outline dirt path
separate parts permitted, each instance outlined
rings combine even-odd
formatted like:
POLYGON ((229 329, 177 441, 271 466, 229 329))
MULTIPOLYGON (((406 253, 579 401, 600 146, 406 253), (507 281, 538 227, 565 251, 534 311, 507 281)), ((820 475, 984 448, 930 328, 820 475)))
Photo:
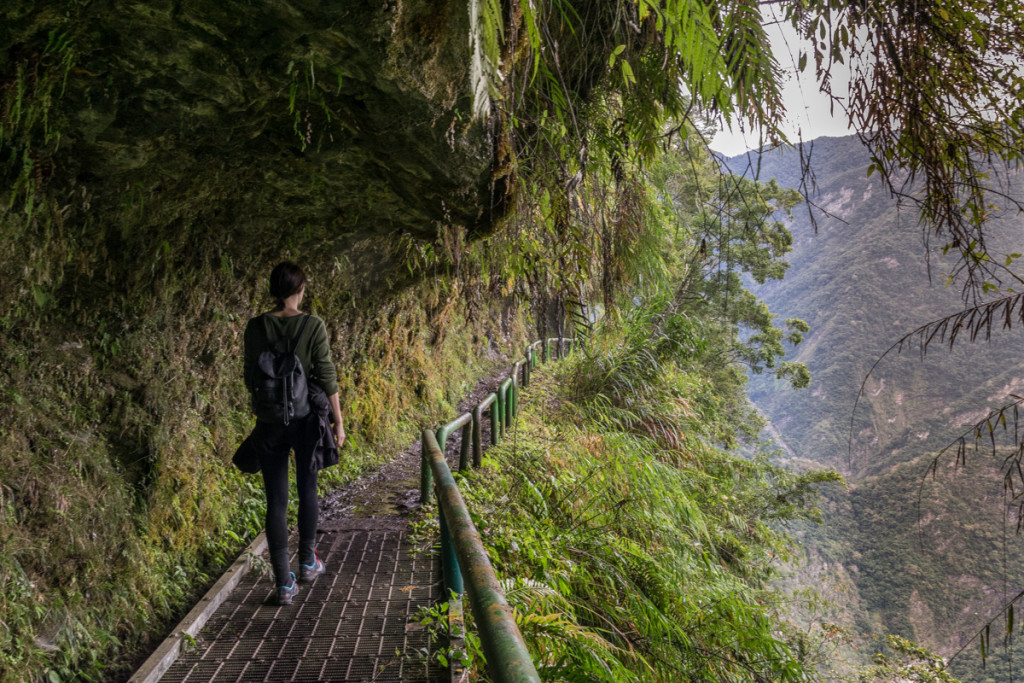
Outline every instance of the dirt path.
MULTIPOLYGON (((407 515, 419 508, 419 489, 422 446, 419 437, 393 459, 376 470, 362 476, 351 484, 330 493, 321 500, 320 534, 351 527, 354 519, 364 520, 359 526, 364 529, 388 529, 403 528, 408 524, 407 515)), ((459 405, 459 412, 450 419, 472 410, 508 376, 510 369, 506 368, 480 381, 459 405)), ((446 453, 453 470, 457 463, 462 431, 458 430, 448 438, 446 453)), ((482 427, 484 444, 490 443, 490 419, 485 419, 482 427)))

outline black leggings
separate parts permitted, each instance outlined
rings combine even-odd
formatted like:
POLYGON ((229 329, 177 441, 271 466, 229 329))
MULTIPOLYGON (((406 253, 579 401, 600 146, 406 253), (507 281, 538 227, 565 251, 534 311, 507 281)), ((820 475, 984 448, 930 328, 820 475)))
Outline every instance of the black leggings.
POLYGON ((293 422, 287 426, 270 424, 258 421, 256 429, 260 446, 260 461, 267 503, 266 518, 266 531, 272 568, 278 586, 290 585, 287 513, 289 495, 288 466, 290 449, 295 448, 298 497, 299 562, 306 565, 313 564, 319 511, 317 493, 317 472, 310 472, 311 445, 303 443, 302 436, 306 419, 317 419, 312 414, 306 418, 293 422))

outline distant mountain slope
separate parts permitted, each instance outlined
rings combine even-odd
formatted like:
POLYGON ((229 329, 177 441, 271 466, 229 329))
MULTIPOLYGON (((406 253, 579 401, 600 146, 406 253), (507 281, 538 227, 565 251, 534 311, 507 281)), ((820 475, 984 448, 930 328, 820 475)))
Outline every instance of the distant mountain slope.
MULTIPOLYGON (((856 416, 852 460, 847 457, 851 414, 859 385, 870 367, 896 339, 921 324, 963 308, 957 288, 942 286, 951 262, 941 256, 941 244, 931 246, 931 278, 930 282, 923 239, 912 207, 901 212, 877 179, 866 177, 867 155, 855 137, 821 139, 813 143, 812 163, 819 191, 811 200, 833 215, 819 215, 816 234, 804 207, 798 208, 791 226, 795 242, 786 279, 761 287, 757 292, 780 317, 803 317, 811 326, 810 333, 793 357, 809 364, 813 382, 806 392, 792 392, 759 377, 751 384, 755 400, 799 457, 834 466, 857 479, 946 444, 958 433, 960 427, 982 416, 987 406, 997 406, 1012 392, 1024 391, 1024 335, 1018 331, 998 333, 991 344, 962 344, 950 351, 936 343, 923 361, 914 351, 888 359, 873 372, 856 416)), ((799 177, 798 154, 768 154, 761 160, 761 175, 795 187, 799 177)), ((1017 217, 1002 226, 1003 233, 1015 233, 1016 251, 1024 252, 1024 221, 1017 217)))
MULTIPOLYGON (((938 481, 922 484, 931 456, 1012 393, 1024 393, 1024 333, 1018 330, 994 333, 991 343, 933 346, 923 360, 914 350, 883 360, 870 376, 855 415, 853 409, 860 385, 871 366, 897 339, 920 325, 963 308, 957 288, 943 286, 951 262, 941 255, 941 244, 932 244, 928 255, 914 209, 899 210, 877 178, 867 178, 868 157, 856 138, 822 138, 807 146, 818 188, 812 199, 820 208, 816 233, 804 207, 797 208, 791 227, 795 243, 786 278, 755 290, 781 318, 800 317, 810 324, 810 334, 791 356, 809 366, 813 377, 807 390, 795 391, 766 377, 752 377, 751 397, 771 421, 770 429, 794 466, 828 465, 846 473, 851 488, 831 495, 823 527, 803 531, 808 562, 794 580, 808 584, 830 583, 843 592, 844 613, 832 615, 836 621, 862 633, 897 633, 919 641, 947 656, 977 629, 1004 598, 1024 588, 1024 539, 1015 536, 1014 519, 1003 529, 1000 472, 984 449, 970 459, 968 470, 957 473, 940 470, 938 481)), ((796 188, 801 172, 798 152, 765 154, 759 175, 796 188)), ((1024 253, 1024 217, 1007 215, 998 226, 1000 244, 1007 250, 1024 253)), ((992 659, 983 677, 978 662, 964 660, 958 673, 966 680, 983 680, 1008 666, 992 659)), ((742 171, 747 158, 729 160, 734 172, 742 171)))

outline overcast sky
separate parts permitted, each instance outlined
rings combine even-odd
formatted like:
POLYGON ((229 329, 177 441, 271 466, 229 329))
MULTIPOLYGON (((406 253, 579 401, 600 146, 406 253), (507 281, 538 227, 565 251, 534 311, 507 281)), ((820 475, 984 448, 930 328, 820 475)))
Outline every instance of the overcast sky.
MULTIPOLYGON (((782 127, 792 143, 797 143, 799 130, 805 142, 821 136, 844 136, 852 133, 847 124, 845 114, 837 108, 835 118, 830 113, 830 101, 819 90, 813 74, 813 58, 809 58, 804 74, 797 73, 797 51, 802 44, 788 23, 781 23, 766 27, 776 58, 783 69, 790 75, 783 88, 783 99, 788 115, 787 124, 782 127)), ((715 136, 710 145, 712 149, 727 156, 735 156, 758 146, 758 131, 741 131, 735 124, 732 131, 726 130, 715 136)), ((848 71, 833 69, 833 90, 845 95, 848 82, 848 71)))

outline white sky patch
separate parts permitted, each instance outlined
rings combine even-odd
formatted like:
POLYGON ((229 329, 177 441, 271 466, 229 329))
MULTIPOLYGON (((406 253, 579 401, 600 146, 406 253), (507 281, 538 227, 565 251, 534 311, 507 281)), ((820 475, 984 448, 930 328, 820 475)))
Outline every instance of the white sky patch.
MULTIPOLYGON (((801 135, 805 141, 825 136, 844 136, 852 133, 845 113, 840 106, 832 104, 830 98, 820 92, 814 73, 813 56, 809 56, 805 71, 801 74, 797 68, 799 51, 811 52, 811 44, 800 38, 790 24, 781 19, 765 27, 777 61, 787 76, 782 88, 782 97, 788 115, 782 126, 783 131, 792 143, 797 143, 801 135)), ((713 137, 709 147, 726 156, 735 156, 759 146, 758 130, 747 130, 735 121, 731 130, 724 129, 713 137)), ((847 64, 835 64, 832 70, 832 90, 845 98, 849 81, 849 69, 847 64)))

